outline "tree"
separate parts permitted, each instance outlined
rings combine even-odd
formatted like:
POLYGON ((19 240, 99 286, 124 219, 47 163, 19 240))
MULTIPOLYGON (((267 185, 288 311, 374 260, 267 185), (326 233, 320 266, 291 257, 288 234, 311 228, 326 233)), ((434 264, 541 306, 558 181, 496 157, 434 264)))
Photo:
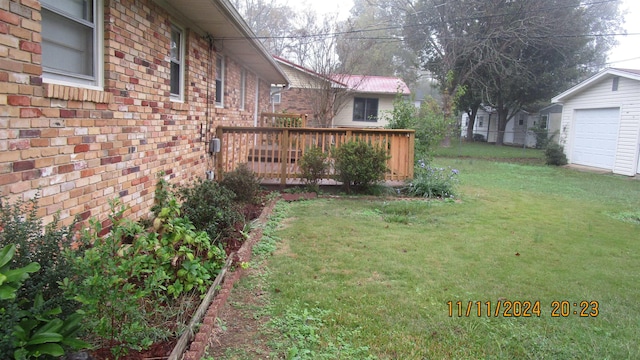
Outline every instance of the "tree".
MULTIPOLYGON (((448 83, 442 82, 445 94, 464 85, 479 90, 483 103, 494 107, 498 114, 498 145, 502 144, 504 131, 510 117, 527 106, 549 98, 593 69, 595 64, 613 43, 612 37, 605 34, 619 28, 620 19, 617 2, 610 1, 589 3, 578 0, 419 0, 408 17, 405 33, 414 49, 422 54, 423 65, 442 79, 450 79, 448 83)), ((448 105, 445 99, 445 110, 448 105)))
POLYGON ((398 21, 404 19, 407 8, 407 2, 400 0, 385 1, 379 0, 355 0, 345 27, 346 31, 338 36, 336 50, 343 66, 357 74, 401 77, 408 84, 414 84, 417 79, 417 55, 405 43, 402 34, 402 23, 398 21), (360 56, 356 57, 351 55, 354 53, 366 56, 366 61, 362 61, 360 56))
POLYGON ((278 56, 282 56, 287 48, 289 43, 289 37, 291 34, 293 26, 292 22, 296 15, 295 11, 290 6, 282 5, 276 0, 232 0, 233 4, 256 35, 271 53, 278 56))

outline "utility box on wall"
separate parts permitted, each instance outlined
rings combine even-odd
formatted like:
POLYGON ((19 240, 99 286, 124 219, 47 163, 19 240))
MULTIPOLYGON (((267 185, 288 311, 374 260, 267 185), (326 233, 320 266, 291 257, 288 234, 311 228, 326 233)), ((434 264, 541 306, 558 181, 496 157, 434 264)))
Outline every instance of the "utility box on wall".
POLYGON ((219 138, 213 138, 209 143, 209 152, 210 154, 219 153, 220 151, 221 144, 219 138))

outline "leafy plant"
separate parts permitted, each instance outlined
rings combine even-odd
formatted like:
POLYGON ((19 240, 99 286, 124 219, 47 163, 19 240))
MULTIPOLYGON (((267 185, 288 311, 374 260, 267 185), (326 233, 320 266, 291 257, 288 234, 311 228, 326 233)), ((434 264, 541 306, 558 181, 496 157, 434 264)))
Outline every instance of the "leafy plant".
POLYGON ((0 314, 4 320, 6 315, 12 315, 9 321, 2 321, 5 328, 0 353, 3 358, 13 357, 18 360, 37 358, 44 355, 61 356, 65 353, 62 345, 76 349, 84 348, 88 345, 76 337, 81 328, 80 322, 83 316, 78 313, 72 314, 63 320, 57 317, 62 313, 62 308, 46 309, 42 293, 38 292, 26 310, 19 308, 15 302, 6 302, 15 299, 19 288, 29 275, 38 271, 41 266, 36 262, 32 262, 25 266, 10 270, 11 261, 14 256, 16 249, 15 245, 7 245, 0 252, 0 314))
POLYGON ((536 138, 536 142, 535 147, 537 149, 545 149, 551 139, 549 136, 548 129, 541 126, 543 124, 539 124, 529 129, 534 134, 536 138))
POLYGON ((382 116, 387 122, 386 128, 391 129, 415 129, 417 122, 417 110, 414 104, 408 101, 403 96, 399 91, 393 101, 393 109, 389 111, 384 111, 382 116))
POLYGON ((407 187, 403 190, 409 195, 412 196, 427 197, 431 198, 435 197, 448 198, 455 196, 455 187, 458 181, 457 176, 459 172, 455 169, 436 168, 429 165, 423 160, 419 160, 414 172, 414 178, 407 183, 407 187))
POLYGON ((73 313, 77 307, 76 302, 64 298, 63 291, 56 285, 61 279, 73 275, 63 254, 63 249, 73 247, 73 241, 75 222, 68 226, 60 226, 59 217, 55 216, 52 222, 45 226, 41 218, 38 214, 38 196, 26 201, 20 200, 10 204, 5 198, 0 198, 0 248, 12 244, 16 246, 16 253, 12 261, 15 266, 22 267, 34 262, 40 263, 40 269, 25 280, 17 296, 31 303, 38 292, 42 292, 44 300, 44 309, 52 309, 60 306, 66 315, 73 313))
POLYGON ((185 217, 190 220, 198 231, 205 231, 214 242, 223 237, 230 234, 233 229, 234 224, 243 219, 236 206, 233 201, 236 195, 230 190, 213 181, 199 179, 190 186, 182 187, 177 190, 177 196, 182 202, 180 209, 185 217))
POLYGON ((552 165, 559 166, 566 165, 568 161, 564 152, 564 147, 556 142, 550 141, 545 149, 545 157, 546 161, 545 161, 547 165, 552 165))
POLYGON ((350 192, 353 186, 360 189, 365 189, 370 185, 384 178, 384 175, 387 170, 386 163, 389 157, 384 146, 376 146, 360 140, 355 140, 346 143, 334 150, 336 176, 343 184, 347 192, 350 192))
POLYGON ((243 202, 255 203, 260 189, 260 181, 246 164, 241 164, 234 170, 225 174, 220 184, 233 192, 236 196, 236 200, 243 202))
POLYGON ((170 330, 150 324, 149 319, 160 317, 169 298, 177 298, 193 290, 201 294, 205 292, 224 262, 225 255, 222 249, 212 245, 206 232, 198 232, 189 220, 180 216, 180 207, 174 196, 169 193, 153 224, 153 231, 146 231, 137 223, 123 217, 126 208, 117 201, 111 201, 112 211, 108 218, 113 225, 104 237, 98 236, 102 231, 101 223, 94 219, 90 219, 91 227, 83 233, 83 242, 88 248, 82 256, 73 257, 72 263, 77 276, 65 279, 62 284, 67 293, 82 303, 89 327, 99 345, 110 347, 114 355, 119 356, 131 349, 138 350, 146 348, 171 334, 170 330))
POLYGON ((327 173, 329 169, 329 164, 327 161, 328 155, 322 151, 320 147, 314 146, 307 149, 300 160, 299 165, 302 172, 302 176, 306 181, 308 187, 317 193, 319 189, 318 185, 320 181, 327 173))

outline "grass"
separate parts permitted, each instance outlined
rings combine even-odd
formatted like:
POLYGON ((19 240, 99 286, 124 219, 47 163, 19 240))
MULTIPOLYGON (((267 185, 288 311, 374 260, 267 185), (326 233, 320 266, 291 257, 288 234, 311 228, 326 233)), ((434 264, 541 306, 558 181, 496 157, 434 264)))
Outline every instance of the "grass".
POLYGON ((460 198, 455 201, 324 199, 293 203, 287 209, 280 228, 274 229, 277 250, 268 260, 267 290, 270 296, 268 316, 274 320, 265 330, 272 338, 272 349, 286 358, 302 358, 456 359, 479 358, 504 359, 640 359, 640 315, 637 311, 637 300, 640 296, 640 258, 639 225, 633 221, 640 213, 640 181, 618 176, 583 173, 568 169, 456 157, 435 159, 438 166, 450 166, 460 170, 460 198), (540 303, 540 316, 516 317, 494 316, 495 305, 509 301, 540 303), (570 305, 568 316, 552 317, 556 300, 555 312, 561 315, 560 301, 570 305), (593 313, 597 301, 597 316, 579 317, 580 310, 593 313), (481 301, 482 316, 477 316, 476 301, 481 301), (492 308, 492 317, 485 314, 488 301, 492 308), (468 317, 465 312, 469 301, 474 303, 468 317), (458 317, 458 301, 462 314, 458 317))
POLYGON ((455 158, 469 158, 491 160, 544 164, 544 150, 510 146, 498 146, 483 142, 470 142, 452 141, 451 147, 439 147, 434 152, 434 156, 438 157, 455 158))

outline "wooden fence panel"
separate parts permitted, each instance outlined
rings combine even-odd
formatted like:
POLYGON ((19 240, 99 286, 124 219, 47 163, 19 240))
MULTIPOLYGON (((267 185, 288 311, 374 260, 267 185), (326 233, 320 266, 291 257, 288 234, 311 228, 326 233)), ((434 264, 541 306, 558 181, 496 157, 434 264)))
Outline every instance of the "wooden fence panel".
MULTIPOLYGON (((411 130, 348 129, 261 127, 217 127, 217 136, 221 141, 221 152, 217 155, 217 170, 218 176, 233 170, 239 165, 245 163, 259 177, 265 179, 278 179, 282 185, 302 178, 300 169, 298 165, 306 150, 314 146, 320 147, 324 153, 328 153, 331 162, 331 154, 332 150, 341 146, 347 142, 356 139, 370 143, 376 146, 385 146, 390 157, 387 163, 388 171, 385 175, 385 180, 393 180, 400 181, 413 178, 415 133, 411 130)), ((332 167, 326 178, 332 179, 335 173, 332 167)))

